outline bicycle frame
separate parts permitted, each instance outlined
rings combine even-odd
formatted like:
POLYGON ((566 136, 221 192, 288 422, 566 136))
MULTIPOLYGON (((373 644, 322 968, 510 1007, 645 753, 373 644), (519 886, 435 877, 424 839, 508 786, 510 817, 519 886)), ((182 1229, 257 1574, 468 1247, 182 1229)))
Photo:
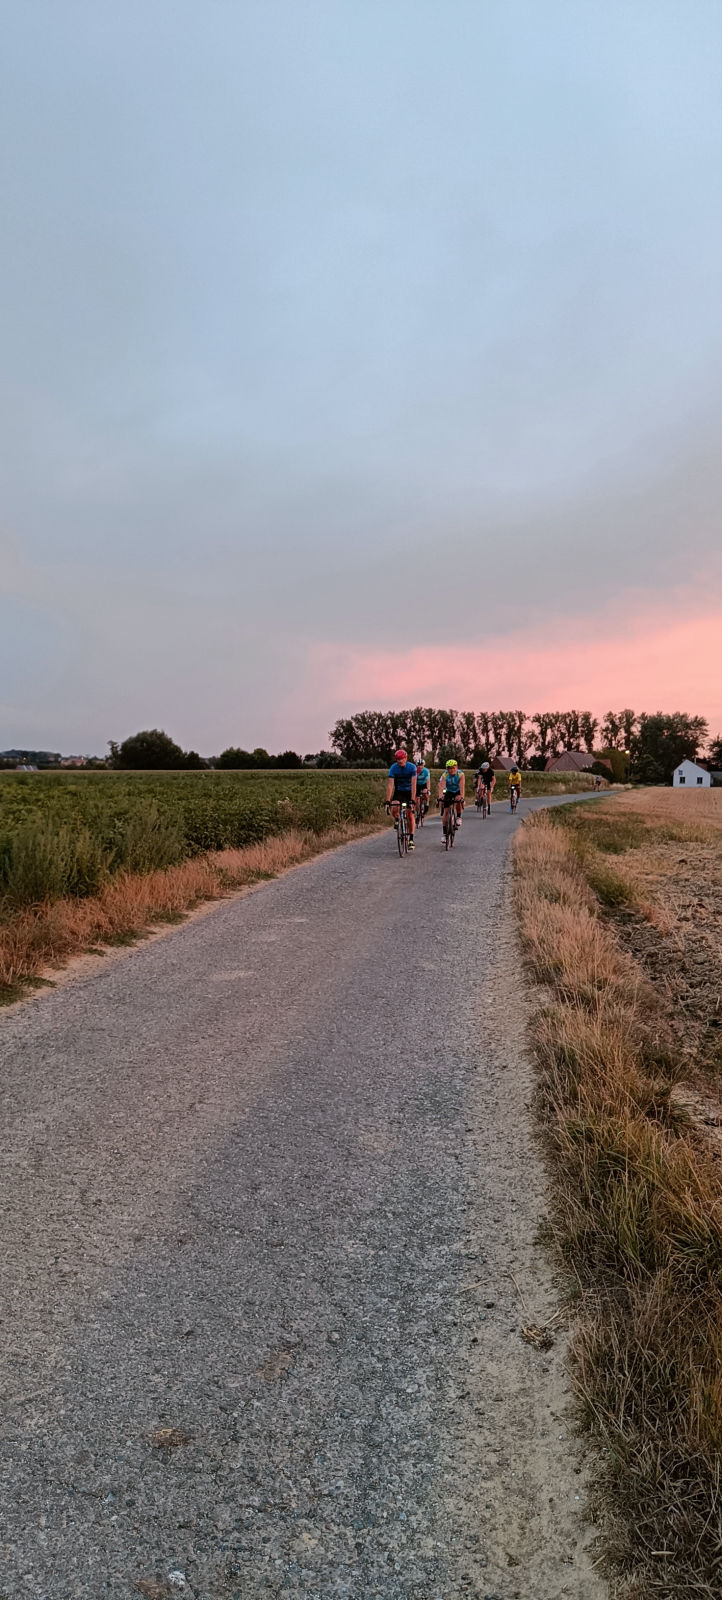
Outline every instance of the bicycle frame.
POLYGON ((458 818, 455 803, 453 803, 442 811, 442 827, 444 835, 446 849, 453 848, 454 839, 458 826, 458 818))
POLYGON ((408 852, 408 841, 410 836, 410 832, 408 810, 408 806, 406 802, 400 802, 397 835, 397 843, 400 857, 404 855, 408 852))

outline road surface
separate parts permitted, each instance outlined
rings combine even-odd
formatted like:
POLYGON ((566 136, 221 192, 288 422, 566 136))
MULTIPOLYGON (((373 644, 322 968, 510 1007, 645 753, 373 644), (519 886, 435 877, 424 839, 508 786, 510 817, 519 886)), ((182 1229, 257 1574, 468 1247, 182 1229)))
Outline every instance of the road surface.
POLYGON ((593 1599, 603 1593, 589 1557, 578 1449, 569 1426, 562 1344, 544 1355, 521 1340, 520 1325, 551 1314, 555 1287, 536 1235, 544 1208, 543 1180, 527 1107, 532 1077, 523 1053, 524 997, 511 917, 508 842, 519 821, 499 804, 487 823, 468 810, 453 853, 443 852, 438 818, 427 823, 414 856, 400 862, 389 832, 325 855, 160 937, 108 957, 0 1016, 4 1245, 0 1267, 3 1369, 0 1600, 93 1600, 186 1594, 200 1600, 248 1600, 287 1595, 354 1600, 593 1599))

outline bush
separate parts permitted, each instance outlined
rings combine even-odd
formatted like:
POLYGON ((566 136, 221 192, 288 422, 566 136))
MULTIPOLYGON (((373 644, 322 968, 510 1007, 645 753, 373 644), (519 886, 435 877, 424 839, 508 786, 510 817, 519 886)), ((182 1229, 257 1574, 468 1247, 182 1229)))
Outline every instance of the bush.
POLYGON ((109 853, 109 865, 111 869, 138 872, 160 869, 180 862, 187 854, 185 835, 180 819, 161 816, 156 805, 151 802, 141 805, 118 826, 115 842, 109 853))
POLYGON ((238 770, 255 768, 256 763, 252 753, 239 747, 227 747, 217 759, 216 765, 219 769, 238 770))
POLYGON ((4 851, 3 872, 5 894, 12 905, 37 904, 69 895, 83 897, 96 893, 108 875, 108 863, 101 841, 93 837, 87 828, 73 829, 40 823, 24 826, 12 839, 9 851, 4 851))

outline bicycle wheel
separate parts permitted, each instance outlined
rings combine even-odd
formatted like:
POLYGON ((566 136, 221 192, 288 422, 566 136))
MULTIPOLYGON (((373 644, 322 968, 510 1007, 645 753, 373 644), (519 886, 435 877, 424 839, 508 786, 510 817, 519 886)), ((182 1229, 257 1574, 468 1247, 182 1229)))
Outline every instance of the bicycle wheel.
POLYGON ((443 813, 442 820, 445 848, 447 851, 450 847, 450 815, 448 811, 443 813))
POLYGON ((399 854, 402 858, 405 853, 405 839, 406 821, 405 806, 400 806, 399 817, 397 831, 397 844, 399 854))

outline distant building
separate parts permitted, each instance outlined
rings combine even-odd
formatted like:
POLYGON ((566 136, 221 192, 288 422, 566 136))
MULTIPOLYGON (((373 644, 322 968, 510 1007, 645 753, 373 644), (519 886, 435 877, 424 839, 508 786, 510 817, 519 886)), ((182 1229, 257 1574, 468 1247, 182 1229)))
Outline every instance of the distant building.
POLYGON ((497 755, 492 759, 491 764, 493 770, 498 771, 511 771, 517 764, 515 758, 508 756, 503 756, 497 755))
POLYGON ((613 770, 610 761, 588 752, 572 750, 562 752, 559 756, 547 758, 545 771, 572 772, 581 772, 590 771, 595 766, 602 766, 607 769, 611 777, 613 777, 613 770))
POLYGON ((722 772, 711 768, 710 763, 702 758, 696 760, 686 759, 675 769, 673 776, 673 786, 702 787, 722 786, 722 772))

